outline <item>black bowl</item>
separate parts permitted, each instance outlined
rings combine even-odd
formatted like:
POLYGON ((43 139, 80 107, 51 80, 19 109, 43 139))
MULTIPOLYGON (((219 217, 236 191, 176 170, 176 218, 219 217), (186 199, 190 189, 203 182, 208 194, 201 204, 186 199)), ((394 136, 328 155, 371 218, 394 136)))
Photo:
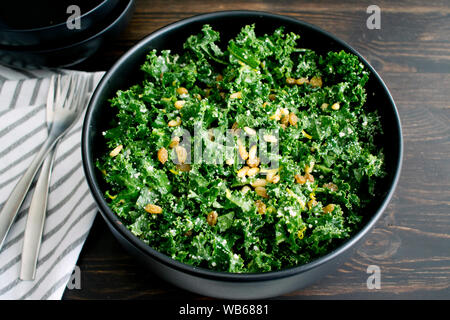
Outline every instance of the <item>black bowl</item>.
POLYGON ((0 4, 0 45, 7 46, 45 46, 49 44, 53 45, 78 40, 82 36, 96 28, 99 24, 102 25, 119 2, 119 0, 42 0, 38 1, 20 0, 4 1, 0 4), (79 28, 75 28, 69 29, 66 22, 72 15, 74 11, 70 10, 67 14, 67 8, 72 5, 77 5, 80 9, 79 28))
POLYGON ((128 24, 134 11, 135 5, 133 0, 119 0, 113 11, 109 13, 107 19, 100 25, 91 32, 84 34, 85 38, 67 42, 63 44, 24 47, 26 46, 0 46, 0 64, 21 68, 33 69, 45 67, 52 68, 70 67, 84 61, 99 51, 104 44, 118 36, 125 28, 128 24))
POLYGON ((162 278, 175 285, 200 294, 215 297, 237 299, 253 299, 277 296, 311 284, 321 277, 334 271, 346 259, 369 232, 382 214, 393 194, 400 172, 402 157, 402 136, 399 118, 395 104, 387 88, 375 70, 352 48, 332 35, 311 25, 292 18, 263 12, 245 11, 229 11, 200 15, 171 24, 149 35, 123 55, 104 77, 91 98, 84 122, 82 141, 82 153, 84 169, 90 189, 100 209, 101 214, 114 235, 125 248, 143 262, 151 270, 162 278), (275 28, 282 26, 301 35, 302 46, 324 53, 333 50, 345 50, 358 56, 371 73, 368 85, 368 103, 377 107, 380 113, 384 134, 379 143, 385 149, 387 176, 381 195, 374 199, 368 210, 369 217, 360 231, 333 251, 310 263, 274 272, 247 274, 238 274, 214 271, 183 264, 153 249, 131 233, 122 223, 120 219, 109 207, 103 196, 106 187, 99 171, 95 166, 95 161, 105 150, 102 133, 114 115, 109 110, 108 99, 114 96, 117 89, 125 89, 143 79, 139 68, 149 50, 154 48, 180 50, 184 39, 190 35, 200 32, 202 25, 208 23, 226 39, 234 37, 243 25, 255 23, 257 32, 262 34, 272 32, 275 28))

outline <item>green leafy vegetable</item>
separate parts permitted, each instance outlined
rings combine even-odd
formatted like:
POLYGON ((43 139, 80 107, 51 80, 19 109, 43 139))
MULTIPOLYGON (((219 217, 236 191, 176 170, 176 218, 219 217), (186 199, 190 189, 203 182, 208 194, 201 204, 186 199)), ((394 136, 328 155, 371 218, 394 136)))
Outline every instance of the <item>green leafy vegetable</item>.
POLYGON ((166 50, 149 52, 141 68, 147 77, 144 81, 116 94, 111 100, 111 106, 116 113, 115 121, 104 134, 106 146, 112 151, 96 160, 107 186, 105 197, 113 210, 133 233, 155 249, 175 259, 191 265, 229 272, 264 272, 277 270, 309 262, 327 253, 360 229, 368 205, 377 192, 380 179, 385 175, 383 150, 375 144, 376 136, 382 134, 377 112, 368 110, 366 88, 369 74, 357 56, 343 51, 320 55, 313 51, 299 46, 300 36, 280 28, 267 35, 257 35, 254 25, 245 26, 235 38, 221 44, 218 32, 206 24, 200 33, 187 38, 180 55, 166 50), (258 158, 249 156, 253 145, 257 146, 258 158), (266 150, 259 147, 262 141, 270 141, 266 150), (248 139, 239 140, 243 132, 249 133, 248 139), (220 134, 232 129, 232 136, 220 134), (265 129, 265 135, 258 135, 260 129, 265 129), (185 133, 189 133, 191 140, 185 139, 185 133), (268 163, 279 163, 274 168, 268 163))

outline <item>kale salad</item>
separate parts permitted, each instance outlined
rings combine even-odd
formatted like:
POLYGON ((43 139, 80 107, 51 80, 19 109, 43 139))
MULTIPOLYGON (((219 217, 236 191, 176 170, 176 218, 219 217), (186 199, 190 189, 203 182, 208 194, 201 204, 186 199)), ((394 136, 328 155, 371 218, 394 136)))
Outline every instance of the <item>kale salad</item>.
POLYGON ((273 33, 260 36, 255 33, 255 25, 246 25, 231 41, 221 42, 220 34, 205 24, 200 33, 187 38, 181 51, 176 53, 166 50, 149 52, 140 69, 146 78, 140 83, 118 92, 110 101, 115 117, 108 130, 103 133, 108 151, 95 162, 108 187, 104 198, 130 231, 154 249, 184 263, 213 270, 236 273, 249 273, 275 271, 307 263, 331 251, 361 228, 365 210, 377 192, 377 187, 385 173, 383 151, 375 142, 382 131, 377 111, 368 110, 366 84, 370 74, 356 55, 342 51, 322 54, 301 46, 300 36, 278 27, 273 33))

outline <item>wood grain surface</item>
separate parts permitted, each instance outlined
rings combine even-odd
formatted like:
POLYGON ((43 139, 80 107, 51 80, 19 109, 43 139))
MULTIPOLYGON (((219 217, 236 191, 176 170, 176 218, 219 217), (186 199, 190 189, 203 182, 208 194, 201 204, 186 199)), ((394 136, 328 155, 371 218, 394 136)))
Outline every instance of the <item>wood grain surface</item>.
MULTIPOLYGON (((450 299, 450 107, 450 1, 275 1, 197 1, 137 0, 135 13, 126 31, 94 58, 79 68, 87 70, 106 70, 124 52, 149 33, 172 22, 204 12, 242 9, 259 10, 288 15, 315 25, 334 34, 358 50, 376 69, 387 84, 399 109, 404 135, 404 156, 403 169, 397 189, 383 216, 360 249, 336 271, 309 287, 278 298, 285 299, 450 299), (376 3, 381 9, 381 30, 370 30, 366 27, 367 7, 376 3), (368 265, 379 265, 381 273, 381 288, 369 290, 366 286, 368 265)), ((107 228, 100 215, 98 215, 78 261, 81 272, 81 289, 66 290, 63 299, 207 299, 172 286, 149 272, 123 250, 107 228)))

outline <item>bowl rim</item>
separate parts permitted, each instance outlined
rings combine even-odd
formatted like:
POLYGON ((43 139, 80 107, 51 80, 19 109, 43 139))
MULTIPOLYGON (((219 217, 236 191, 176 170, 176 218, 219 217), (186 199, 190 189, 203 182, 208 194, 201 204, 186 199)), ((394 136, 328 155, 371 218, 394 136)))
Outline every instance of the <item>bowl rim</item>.
POLYGON ((87 109, 82 131, 82 160, 87 182, 102 215, 115 230, 138 250, 165 265, 185 273, 209 279, 235 282, 239 281, 248 282, 273 280, 292 276, 315 268, 336 258, 352 247, 368 233, 379 219, 390 201, 397 186, 401 171, 403 156, 403 138, 401 124, 398 110, 391 94, 386 85, 377 72, 359 52, 342 40, 330 33, 316 26, 295 18, 283 15, 261 11, 247 10, 227 10, 196 15, 174 22, 156 30, 143 38, 119 58, 103 77, 92 95, 87 109), (234 16, 257 16, 277 19, 281 21, 287 21, 322 34, 341 45, 344 49, 356 55, 370 71, 387 96, 395 117, 394 121, 399 133, 398 146, 398 156, 393 180, 377 210, 361 229, 330 252, 308 263, 270 272, 246 273, 234 273, 212 270, 193 266, 176 260, 154 249, 133 234, 121 223, 120 219, 109 207, 95 182, 95 165, 89 161, 90 146, 88 144, 92 114, 95 106, 101 103, 99 96, 101 90, 108 85, 109 80, 128 58, 155 38, 167 32, 185 25, 209 19, 232 17, 234 16))
POLYGON ((0 45, 0 51, 16 52, 20 53, 41 54, 66 50, 79 46, 94 40, 105 35, 108 31, 115 27, 132 9, 135 3, 135 0, 125 0, 122 4, 120 3, 117 5, 123 5, 123 9, 114 16, 111 19, 103 28, 94 34, 89 35, 86 39, 80 39, 75 42, 65 44, 61 46, 52 47, 48 47, 42 48, 38 46, 6 46, 0 45))
MULTIPOLYGON (((34 32, 51 31, 51 29, 56 29, 61 27, 65 25, 67 23, 65 22, 60 22, 62 23, 35 28, 18 29, 16 28, 4 28, 4 31, 10 33, 27 33, 34 32)), ((101 0, 96 6, 92 8, 88 11, 82 14, 79 18, 82 19, 96 11, 105 5, 109 0, 101 0)))

